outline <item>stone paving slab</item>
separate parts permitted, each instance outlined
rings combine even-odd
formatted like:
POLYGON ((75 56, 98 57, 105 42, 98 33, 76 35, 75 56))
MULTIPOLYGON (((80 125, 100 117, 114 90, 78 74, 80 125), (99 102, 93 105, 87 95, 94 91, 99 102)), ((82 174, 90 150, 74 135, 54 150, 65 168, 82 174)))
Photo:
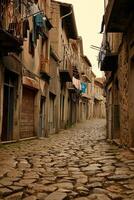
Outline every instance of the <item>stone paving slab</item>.
POLYGON ((71 199, 81 200, 134 200, 134 152, 119 147, 106 141, 105 120, 91 120, 77 125, 67 130, 62 131, 58 134, 51 135, 49 138, 30 140, 7 145, 0 145, 0 199, 11 200, 19 200, 23 199, 28 200, 73 200, 71 199))

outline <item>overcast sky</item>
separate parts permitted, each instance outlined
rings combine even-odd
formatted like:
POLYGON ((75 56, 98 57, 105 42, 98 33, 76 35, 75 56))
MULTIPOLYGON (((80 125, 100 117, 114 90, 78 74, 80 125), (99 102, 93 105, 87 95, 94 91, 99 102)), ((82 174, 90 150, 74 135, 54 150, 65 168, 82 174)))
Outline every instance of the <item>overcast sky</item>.
POLYGON ((99 33, 101 28, 102 17, 104 12, 104 0, 57 0, 59 1, 73 4, 75 17, 79 36, 82 36, 83 39, 84 53, 90 60, 92 64, 93 68, 93 72, 98 76, 102 76, 102 72, 98 69, 98 64, 97 59, 98 51, 91 49, 90 46, 93 45, 100 47, 102 39, 102 34, 99 33))

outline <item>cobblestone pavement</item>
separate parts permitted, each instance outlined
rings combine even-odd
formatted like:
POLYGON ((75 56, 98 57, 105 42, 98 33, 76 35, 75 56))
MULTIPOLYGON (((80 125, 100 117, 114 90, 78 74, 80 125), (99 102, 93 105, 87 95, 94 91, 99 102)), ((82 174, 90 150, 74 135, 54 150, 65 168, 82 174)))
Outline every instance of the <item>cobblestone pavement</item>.
POLYGON ((127 149, 122 149, 112 144, 107 143, 105 140, 105 120, 93 120, 78 125, 70 129, 51 136, 48 138, 21 142, 8 145, 0 146, 0 199, 13 200, 18 200, 22 199, 27 200, 70 200, 68 199, 82 200, 134 200, 134 154, 127 149))

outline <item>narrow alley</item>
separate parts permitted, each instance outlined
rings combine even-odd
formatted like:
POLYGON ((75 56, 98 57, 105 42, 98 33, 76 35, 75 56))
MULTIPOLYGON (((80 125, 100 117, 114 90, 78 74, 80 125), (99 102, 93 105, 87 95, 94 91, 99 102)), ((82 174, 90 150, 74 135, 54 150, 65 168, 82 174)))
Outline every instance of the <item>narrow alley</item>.
POLYGON ((51 135, 47 138, 37 139, 10 144, 1 145, 0 150, 0 199, 13 200, 25 199, 26 200, 68 200, 72 199, 79 200, 134 200, 134 153, 126 149, 120 148, 116 145, 106 142, 106 124, 104 119, 97 119, 80 123, 67 130, 63 130, 58 134, 51 135))

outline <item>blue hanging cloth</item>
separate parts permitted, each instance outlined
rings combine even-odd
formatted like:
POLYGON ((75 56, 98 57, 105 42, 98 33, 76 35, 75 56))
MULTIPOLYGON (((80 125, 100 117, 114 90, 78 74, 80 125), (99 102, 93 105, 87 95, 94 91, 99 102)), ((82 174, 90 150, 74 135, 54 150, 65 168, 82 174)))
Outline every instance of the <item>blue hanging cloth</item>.
POLYGON ((36 43, 36 41, 39 37, 39 33, 43 38, 44 36, 44 31, 46 31, 46 21, 45 21, 42 13, 39 13, 34 16, 33 17, 33 41, 35 45, 36 43))
POLYGON ((85 82, 81 82, 81 91, 82 93, 86 93, 87 85, 85 82))

